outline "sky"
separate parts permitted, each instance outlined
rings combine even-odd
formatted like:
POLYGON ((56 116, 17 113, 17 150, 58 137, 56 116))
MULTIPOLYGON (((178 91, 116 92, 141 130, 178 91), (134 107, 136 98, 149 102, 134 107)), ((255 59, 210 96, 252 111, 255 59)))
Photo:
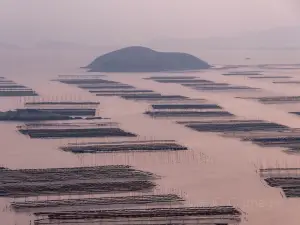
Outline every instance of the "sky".
POLYGON ((140 44, 154 39, 167 38, 197 38, 217 36, 230 36, 246 32, 284 26, 300 26, 300 0, 294 0, 0 0, 0 42, 7 42, 22 45, 30 45, 36 42, 49 40, 60 41, 66 41, 96 45, 135 44, 140 44))

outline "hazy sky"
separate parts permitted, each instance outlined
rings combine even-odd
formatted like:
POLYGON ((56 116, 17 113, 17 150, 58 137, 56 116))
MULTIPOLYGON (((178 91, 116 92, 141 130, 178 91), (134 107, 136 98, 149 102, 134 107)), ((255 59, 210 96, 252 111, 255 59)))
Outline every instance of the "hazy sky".
POLYGON ((188 38, 218 36, 225 36, 252 30, 257 30, 280 26, 300 26, 300 0, 0 0, 0 42, 18 43, 25 45, 41 40, 59 40, 104 45, 119 43, 124 44, 140 44, 152 39, 168 37, 175 38, 188 38))

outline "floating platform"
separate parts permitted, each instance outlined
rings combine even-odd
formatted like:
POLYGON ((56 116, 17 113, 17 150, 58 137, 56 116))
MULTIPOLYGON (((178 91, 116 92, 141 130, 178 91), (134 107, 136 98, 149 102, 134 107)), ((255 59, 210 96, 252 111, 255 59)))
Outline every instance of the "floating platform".
POLYGON ((260 169, 260 174, 261 176, 264 180, 270 187, 281 188, 284 194, 287 198, 296 198, 300 197, 300 168, 269 168, 265 169, 260 169))
POLYGON ((72 129, 68 128, 60 129, 56 128, 52 128, 44 129, 40 128, 34 129, 19 129, 19 132, 25 135, 27 135, 31 138, 78 138, 83 137, 87 138, 100 137, 135 137, 138 135, 128 132, 127 132, 119 128, 111 128, 105 127, 103 128, 76 128, 72 129))
POLYGON ((113 85, 113 84, 104 85, 100 85, 96 84, 98 85, 79 85, 78 87, 82 89, 93 90, 99 90, 106 89, 104 90, 115 89, 128 89, 132 90, 131 89, 135 90, 136 88, 134 86, 122 84, 117 84, 113 85))
POLYGON ((140 141, 132 142, 134 141, 125 142, 127 141, 121 142, 105 143, 97 144, 79 145, 75 145, 75 144, 63 147, 60 148, 64 151, 66 151, 76 153, 93 153, 116 152, 125 152, 140 151, 144 152, 161 151, 173 151, 188 150, 188 148, 184 146, 178 144, 174 141, 162 141, 156 140, 158 141, 146 141, 138 142, 140 141))
POLYGON ((124 208, 127 205, 145 205, 149 206, 151 204, 169 204, 180 203, 185 200, 177 195, 173 194, 167 194, 165 195, 135 195, 116 197, 100 197, 88 198, 66 199, 52 200, 24 201, 12 202, 11 206, 15 211, 19 212, 30 211, 34 210, 35 211, 43 209, 45 210, 51 208, 57 208, 61 211, 61 207, 85 207, 87 206, 95 208, 100 207, 107 207, 120 206, 124 208))
POLYGON ((44 112, 51 113, 64 116, 95 116, 96 112, 96 109, 94 108, 30 108, 30 110, 36 110, 43 113, 44 112))
POLYGON ((158 118, 159 117, 163 118, 164 117, 172 117, 176 118, 181 117, 200 117, 198 118, 205 117, 230 117, 234 116, 234 115, 226 111, 146 111, 144 114, 148 115, 152 117, 158 118))
POLYGON ((76 85, 85 84, 115 84, 119 82, 117 82, 108 80, 100 79, 57 79, 53 81, 56 81, 67 84, 72 84, 76 85))
POLYGON ((218 105, 214 104, 152 104, 151 106, 154 110, 169 109, 203 109, 221 109, 223 108, 218 105))
POLYGON ((78 106, 83 106, 90 105, 97 106, 101 103, 97 102, 80 101, 48 101, 37 101, 35 102, 26 102, 25 105, 28 106, 34 105, 32 106, 41 105, 52 105, 73 106, 73 105, 78 106))
POLYGON ((191 76, 154 76, 145 78, 143 79, 147 80, 165 80, 169 79, 171 80, 178 79, 182 80, 189 79, 195 79, 199 77, 191 76))
POLYGON ((156 93, 150 94, 151 93, 147 94, 130 94, 122 95, 121 97, 125 99, 132 100, 150 101, 154 101, 169 100, 179 100, 188 99, 188 97, 179 95, 163 95, 156 93))
POLYGON ((33 213, 37 217, 42 219, 36 219, 35 224, 45 224, 46 221, 58 223, 70 223, 74 222, 81 223, 102 223, 110 225, 113 224, 131 224, 129 225, 138 224, 142 225, 145 224, 153 224, 160 225, 175 224, 179 225, 188 224, 208 224, 212 225, 237 224, 241 221, 242 212, 231 206, 217 206, 215 207, 179 207, 159 208, 137 209, 126 209, 104 210, 82 211, 73 211, 49 212, 33 213))
POLYGON ((267 122, 246 122, 248 121, 242 122, 230 122, 226 121, 224 122, 201 122, 189 124, 186 124, 186 126, 194 130, 201 132, 217 132, 221 133, 226 132, 239 132, 239 131, 243 132, 248 131, 246 132, 253 131, 271 131, 284 130, 288 130, 289 128, 283 125, 275 123, 267 122))
POLYGON ((83 167, 67 168, 32 169, 15 170, 5 169, 0 170, 0 192, 1 196, 8 197, 34 196, 39 195, 77 194, 98 193, 120 192, 137 191, 152 189, 156 185, 150 180, 157 178, 154 174, 148 172, 136 170, 129 166, 117 165, 114 166, 83 167))
POLYGON ((253 77, 249 77, 247 78, 254 79, 288 79, 293 77, 287 76, 255 76, 253 77))

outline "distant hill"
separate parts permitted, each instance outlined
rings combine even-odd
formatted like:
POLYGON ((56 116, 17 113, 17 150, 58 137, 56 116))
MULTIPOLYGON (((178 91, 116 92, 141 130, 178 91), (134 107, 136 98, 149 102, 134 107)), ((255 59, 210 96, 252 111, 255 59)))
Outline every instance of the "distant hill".
POLYGON ((189 54, 184 53, 170 52, 158 52, 148 48, 137 46, 125 48, 105 54, 95 59, 92 63, 85 67, 91 72, 151 72, 174 71, 192 70, 207 69, 212 67, 207 63, 196 57, 189 54))
POLYGON ((154 48, 165 49, 175 49, 186 50, 190 51, 192 49, 300 49, 300 27, 280 27, 276 28, 254 32, 249 32, 238 36, 228 37, 220 37, 185 39, 177 39, 175 38, 154 40, 147 44, 149 46, 154 48))

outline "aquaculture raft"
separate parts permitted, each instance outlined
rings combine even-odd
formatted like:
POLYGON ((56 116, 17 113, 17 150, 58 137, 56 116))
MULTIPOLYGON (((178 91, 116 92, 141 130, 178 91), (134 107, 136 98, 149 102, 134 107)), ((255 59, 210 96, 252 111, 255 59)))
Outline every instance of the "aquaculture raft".
POLYGON ((72 168, 31 169, 21 170, 16 170, 4 169, 0 170, 0 193, 7 197, 31 196, 40 195, 76 194, 99 193, 139 191, 152 189, 155 185, 151 180, 157 178, 154 174, 134 169, 128 166, 121 166, 80 167, 72 168))
POLYGON ((270 187, 281 188, 284 194, 287 198, 291 198, 300 197, 300 168, 269 168, 267 169, 260 169, 260 175, 264 180, 270 187))
POLYGON ((110 207, 116 205, 122 205, 123 207, 126 205, 142 205, 154 203, 156 204, 173 203, 178 203, 184 200, 182 198, 174 194, 168 194, 164 195, 138 195, 134 196, 132 195, 128 196, 114 197, 102 197, 88 198, 66 199, 55 200, 33 201, 15 202, 11 203, 12 208, 16 211, 36 210, 43 209, 51 208, 72 207, 84 206, 101 207, 110 207))
POLYGON ((234 116, 234 115, 226 111, 191 111, 185 110, 187 111, 146 111, 144 114, 148 115, 152 117, 158 118, 159 117, 172 117, 176 118, 181 117, 230 117, 234 116))
POLYGON ((41 224, 47 221, 50 223, 71 223, 76 221, 76 223, 93 222, 102 222, 106 224, 172 224, 238 224, 241 220, 241 212, 233 207, 229 206, 221 206, 217 207, 195 207, 159 208, 139 209, 105 210, 83 211, 73 211, 53 212, 55 213, 48 212, 34 213, 34 215, 40 218, 36 220, 36 224, 41 224))
POLYGON ((163 141, 158 140, 154 141, 135 141, 137 142, 130 141, 107 143, 100 143, 83 145, 79 144, 80 145, 75 145, 75 144, 63 147, 60 148, 65 151, 69 151, 75 153, 90 153, 113 152, 121 152, 140 151, 144 151, 142 152, 149 151, 172 151, 187 150, 188 148, 184 146, 178 144, 173 141, 163 141))
POLYGON ((67 128, 58 129, 60 128, 55 128, 41 129, 43 128, 31 129, 33 128, 23 129, 24 128, 19 129, 19 132, 25 135, 27 135, 31 138, 69 138, 90 137, 136 137, 136 135, 132 133, 128 132, 125 131, 119 128, 99 127, 101 128, 73 128, 75 129, 67 128))

